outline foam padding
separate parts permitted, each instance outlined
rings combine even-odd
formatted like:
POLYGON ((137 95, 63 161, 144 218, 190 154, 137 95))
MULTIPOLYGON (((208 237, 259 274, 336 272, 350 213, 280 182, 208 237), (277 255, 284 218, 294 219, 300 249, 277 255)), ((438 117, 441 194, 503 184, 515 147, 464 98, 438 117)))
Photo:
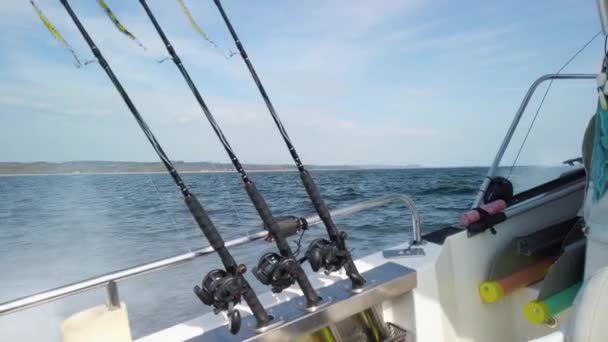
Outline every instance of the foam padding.
POLYGON ((547 298, 543 301, 533 301, 526 304, 523 310, 524 315, 529 322, 536 324, 540 324, 547 321, 552 317, 553 317, 571 306, 581 286, 581 283, 577 283, 554 295, 547 298))
POLYGON ((486 303, 493 303, 498 301, 503 297, 516 290, 523 287, 540 280, 544 277, 548 269, 556 259, 556 257, 545 257, 526 267, 497 280, 482 283, 479 287, 479 293, 482 300, 486 303))
POLYGON ((483 282, 479 287, 479 293, 481 297, 483 302, 488 303, 493 303, 498 301, 504 296, 504 292, 502 286, 497 282, 495 281, 483 282))

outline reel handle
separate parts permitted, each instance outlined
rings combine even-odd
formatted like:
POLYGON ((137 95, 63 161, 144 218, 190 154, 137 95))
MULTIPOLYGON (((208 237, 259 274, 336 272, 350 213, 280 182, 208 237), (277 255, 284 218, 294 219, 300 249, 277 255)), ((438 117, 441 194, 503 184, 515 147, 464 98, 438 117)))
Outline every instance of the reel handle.
POLYGON ((235 335, 240 331, 242 319, 241 321, 241 315, 239 311, 239 310, 234 309, 228 313, 228 322, 229 330, 231 334, 235 335))
POLYGON ((226 317, 228 320, 228 326, 231 333, 236 335, 239 331, 241 326, 241 316, 239 311, 234 308, 241 300, 245 287, 242 276, 246 269, 245 265, 240 265, 236 271, 236 274, 232 274, 220 269, 216 269, 209 272, 203 279, 201 285, 194 286, 194 292, 201 301, 206 305, 213 307, 215 313, 226 312, 226 317))

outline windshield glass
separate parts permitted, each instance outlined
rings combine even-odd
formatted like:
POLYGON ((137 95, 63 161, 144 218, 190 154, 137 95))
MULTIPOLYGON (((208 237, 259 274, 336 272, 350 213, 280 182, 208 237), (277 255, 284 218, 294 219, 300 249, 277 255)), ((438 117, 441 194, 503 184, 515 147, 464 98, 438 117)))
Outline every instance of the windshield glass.
POLYGON ((501 162, 498 175, 508 178, 514 184, 514 193, 519 193, 528 189, 556 178, 565 172, 582 167, 577 161, 573 166, 564 164, 565 161, 581 157, 582 142, 585 130, 596 109, 597 99, 597 94, 594 88, 595 80, 555 80, 552 85, 542 105, 538 111, 550 81, 546 81, 538 87, 525 111, 501 162))

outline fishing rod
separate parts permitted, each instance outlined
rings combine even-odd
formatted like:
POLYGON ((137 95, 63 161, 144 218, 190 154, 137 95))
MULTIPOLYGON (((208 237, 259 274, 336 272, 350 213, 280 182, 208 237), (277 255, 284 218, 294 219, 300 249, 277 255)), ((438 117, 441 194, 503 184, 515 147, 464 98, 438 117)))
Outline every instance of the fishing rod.
POLYGON ((301 265, 296 259, 286 239, 286 235, 281 228, 264 199, 257 189, 253 181, 247 174, 224 135, 194 83, 182 63, 180 58, 163 31, 145 0, 140 0, 141 4, 162 40, 167 50, 189 87, 228 155, 234 167, 239 174, 244 184, 245 189, 250 199, 277 246, 280 254, 270 253, 263 255, 253 273, 259 281, 266 285, 270 285, 273 292, 278 293, 297 282, 306 298, 308 308, 316 307, 320 303, 320 298, 312 286, 301 265))
POLYGON ((238 265, 232 255, 225 246, 224 241, 196 196, 188 188, 139 112, 96 45, 72 9, 67 0, 60 0, 96 58, 99 64, 104 70, 142 130, 180 191, 191 214, 212 247, 218 254, 226 270, 217 269, 210 271, 203 279, 201 286, 195 286, 194 291, 201 301, 205 304, 213 307, 216 314, 225 311, 229 319, 229 329, 232 334, 238 333, 241 323, 240 312, 233 307, 241 301, 241 296, 246 301, 256 319, 258 328, 266 327, 273 318, 267 313, 253 290, 243 275, 246 271, 246 265, 238 265))
POLYGON ((350 253, 346 246, 345 240, 347 236, 345 232, 340 232, 336 226, 313 178, 303 164, 284 127, 268 95, 227 15, 224 10, 220 0, 214 0, 217 7, 237 47, 239 52, 251 75, 288 149, 297 168, 306 191, 315 209, 325 226, 331 242, 324 239, 317 239, 312 242, 307 251, 306 255, 314 271, 324 268, 328 274, 344 267, 347 275, 351 281, 352 290, 360 289, 366 282, 357 269, 350 253))

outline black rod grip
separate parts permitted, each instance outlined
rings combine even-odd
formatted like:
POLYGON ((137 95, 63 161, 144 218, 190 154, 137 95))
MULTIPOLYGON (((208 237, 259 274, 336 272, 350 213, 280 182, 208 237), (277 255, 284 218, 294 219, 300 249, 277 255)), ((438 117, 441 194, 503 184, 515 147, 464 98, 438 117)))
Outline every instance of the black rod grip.
POLYGON ((257 329, 265 326, 274 318, 268 314, 264 308, 253 290, 250 285, 242 275, 239 276, 242 277, 242 281, 244 285, 243 298, 248 305, 256 319, 257 323, 257 329))
POLYGON ((213 224, 211 220, 198 200, 195 195, 191 193, 190 195, 184 198, 186 204, 196 222, 214 250, 218 250, 224 247, 224 241, 217 231, 213 224))
MULTIPOLYGON (((332 241, 337 242, 337 240, 341 240, 339 236, 339 232, 332 219, 329 210, 326 205, 315 183, 310 174, 307 170, 300 171, 300 177, 307 192, 320 218, 324 223, 327 227, 328 233, 332 241)), ((338 247, 343 248, 343 242, 342 245, 338 245, 338 247)))
POLYGON ((247 193, 251 201, 262 220, 265 227, 267 227, 270 233, 277 243, 279 251, 282 256, 292 258, 293 256, 288 244, 285 239, 285 237, 281 232, 280 228, 273 216, 266 202, 257 189, 253 181, 249 180, 244 186, 247 193))
MULTIPOLYGON (((293 254, 289 245, 272 214, 267 204, 255 186, 254 182, 251 180, 245 183, 245 187, 246 191, 259 214, 265 226, 268 227, 270 233, 275 240, 281 256, 287 258, 295 260, 293 254)), ((294 275, 298 284, 307 300, 307 306, 310 307, 315 306, 319 303, 320 299, 302 267, 299 263, 296 263, 295 273, 294 275)))
POLYGON ((334 242, 340 251, 342 251, 346 260, 344 267, 347 274, 352 283, 352 288, 355 289, 364 285, 366 281, 357 269, 351 255, 346 246, 344 239, 341 235, 332 218, 328 208, 325 203, 312 177, 308 171, 303 168, 300 172, 300 177, 307 192, 320 218, 326 227, 327 232, 332 242, 334 242))

